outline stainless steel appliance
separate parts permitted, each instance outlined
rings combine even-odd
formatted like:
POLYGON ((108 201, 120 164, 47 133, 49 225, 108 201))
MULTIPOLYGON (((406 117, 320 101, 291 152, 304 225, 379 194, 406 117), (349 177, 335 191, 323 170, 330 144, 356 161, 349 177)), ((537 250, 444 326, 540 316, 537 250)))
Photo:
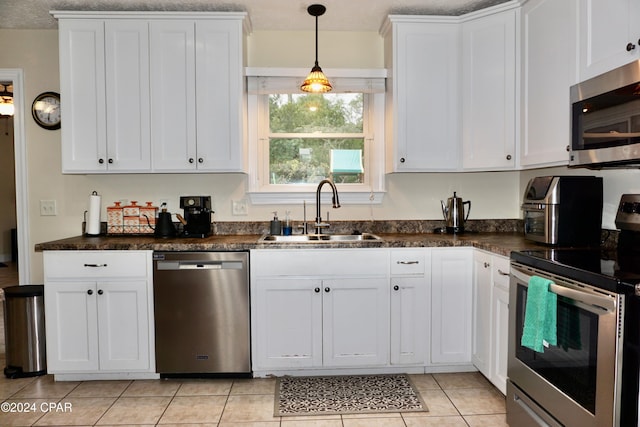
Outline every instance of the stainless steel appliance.
POLYGON ((545 176, 534 178, 530 180, 525 190, 522 207, 523 213, 525 238, 534 241, 551 245, 576 246, 599 246, 601 237, 602 210, 603 204, 603 187, 602 178, 591 176, 545 176))
POLYGON ((445 206, 444 201, 441 201, 442 210, 446 225, 445 229, 447 233, 460 233, 464 232, 464 224, 468 218, 471 207, 471 201, 465 201, 461 198, 456 196, 456 192, 454 192, 453 197, 448 198, 445 206), (466 216, 464 206, 467 205, 466 216))
POLYGON ((211 196, 180 196, 180 206, 184 211, 183 235, 186 237, 205 237, 211 234, 211 196))
POLYGON ((156 359, 157 372, 166 376, 217 374, 250 374, 249 275, 249 258, 247 252, 155 252, 153 256, 154 262, 154 300, 156 359))
POLYGON ((638 425, 640 366, 640 230, 640 195, 623 195, 615 222, 621 228, 616 249, 608 250, 597 248, 550 248, 517 252, 512 252, 509 315, 509 342, 507 404, 507 421, 512 426, 617 427, 638 425), (536 352, 522 345, 521 337, 527 305, 529 281, 533 275, 553 280, 549 290, 557 295, 557 344, 548 346, 541 352, 536 352))
POLYGON ((571 140, 569 165, 596 168, 623 167, 640 167, 640 61, 636 61, 571 87, 571 140))

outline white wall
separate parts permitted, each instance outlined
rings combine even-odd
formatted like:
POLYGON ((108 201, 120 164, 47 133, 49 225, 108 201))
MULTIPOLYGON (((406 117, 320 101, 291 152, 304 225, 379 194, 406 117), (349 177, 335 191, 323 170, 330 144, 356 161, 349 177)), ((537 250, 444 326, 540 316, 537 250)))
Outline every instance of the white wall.
MULTIPOLYGON (((242 174, 112 175, 62 175, 60 171, 60 131, 47 131, 37 127, 26 111, 25 130, 27 145, 31 244, 78 235, 89 195, 94 190, 103 196, 103 219, 107 206, 120 199, 158 202, 161 198, 172 201, 168 209, 176 213, 180 195, 212 194, 215 220, 268 220, 273 210, 291 210, 294 220, 302 217, 302 206, 249 206, 249 216, 231 216, 231 200, 245 198, 246 176, 242 174), (39 217, 39 202, 42 198, 57 200, 58 216, 39 217)), ((519 206, 524 184, 530 176, 546 174, 546 170, 529 172, 466 173, 450 174, 391 174, 386 176, 387 195, 381 205, 344 206, 331 212, 331 219, 441 219, 440 200, 451 196, 455 190, 461 198, 472 201, 471 219, 504 218, 520 218, 519 206)), ((0 30, 0 68, 23 68, 25 77, 25 104, 29 107, 35 95, 48 90, 59 91, 57 30, 0 30)), ((252 34, 248 41, 248 65, 254 67, 311 67, 314 59, 313 32, 272 31, 252 34)), ((383 63, 383 43, 377 33, 321 32, 319 63, 323 68, 381 68, 383 63)), ((606 189, 611 187, 612 193, 606 202, 613 204, 621 192, 640 191, 637 173, 633 172, 604 172, 606 189)), ((31 266, 32 282, 42 280, 41 254, 33 253, 31 266)))

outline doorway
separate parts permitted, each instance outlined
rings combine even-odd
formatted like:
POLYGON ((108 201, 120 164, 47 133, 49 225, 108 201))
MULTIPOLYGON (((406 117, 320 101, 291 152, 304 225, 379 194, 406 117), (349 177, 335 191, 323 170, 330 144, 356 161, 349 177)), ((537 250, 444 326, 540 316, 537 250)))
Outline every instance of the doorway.
POLYGON ((0 69, 0 81, 13 83, 13 101, 15 109, 13 120, 13 135, 15 187, 15 203, 16 229, 15 240, 17 247, 18 279, 21 285, 31 283, 30 265, 31 257, 29 231, 28 194, 27 177, 26 144, 24 127, 25 123, 24 90, 24 82, 23 69, 0 69))

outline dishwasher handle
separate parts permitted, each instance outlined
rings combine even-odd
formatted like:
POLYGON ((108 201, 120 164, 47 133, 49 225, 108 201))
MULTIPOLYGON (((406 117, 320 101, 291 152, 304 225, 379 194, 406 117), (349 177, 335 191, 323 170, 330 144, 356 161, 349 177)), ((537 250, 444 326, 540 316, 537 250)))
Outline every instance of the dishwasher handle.
POLYGON ((212 261, 208 260, 204 261, 191 260, 189 261, 155 261, 157 270, 165 270, 163 271, 172 270, 240 270, 244 268, 243 261, 212 261))

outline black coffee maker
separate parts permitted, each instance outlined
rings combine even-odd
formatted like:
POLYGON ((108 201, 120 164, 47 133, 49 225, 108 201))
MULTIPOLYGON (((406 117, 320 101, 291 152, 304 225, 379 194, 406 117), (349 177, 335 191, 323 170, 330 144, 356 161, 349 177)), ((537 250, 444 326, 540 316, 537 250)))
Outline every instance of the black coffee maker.
POLYGON ((184 211, 184 219, 183 234, 187 237, 205 237, 211 234, 211 196, 180 196, 180 206, 184 211))

